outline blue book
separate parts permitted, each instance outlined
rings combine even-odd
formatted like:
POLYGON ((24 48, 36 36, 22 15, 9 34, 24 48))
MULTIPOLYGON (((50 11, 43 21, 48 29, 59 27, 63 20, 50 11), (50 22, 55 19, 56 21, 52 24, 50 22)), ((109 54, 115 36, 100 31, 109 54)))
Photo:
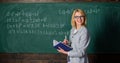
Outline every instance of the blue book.
POLYGON ((61 42, 55 41, 57 40, 53 40, 53 44, 54 48, 59 49, 59 47, 66 51, 69 51, 73 49, 69 46, 67 45, 66 45, 61 42))

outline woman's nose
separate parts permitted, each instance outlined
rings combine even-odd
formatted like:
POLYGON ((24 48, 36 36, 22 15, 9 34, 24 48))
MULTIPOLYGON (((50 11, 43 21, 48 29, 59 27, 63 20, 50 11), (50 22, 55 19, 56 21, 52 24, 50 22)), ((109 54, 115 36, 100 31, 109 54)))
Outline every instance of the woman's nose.
POLYGON ((81 18, 76 19, 79 20, 81 20, 81 18))

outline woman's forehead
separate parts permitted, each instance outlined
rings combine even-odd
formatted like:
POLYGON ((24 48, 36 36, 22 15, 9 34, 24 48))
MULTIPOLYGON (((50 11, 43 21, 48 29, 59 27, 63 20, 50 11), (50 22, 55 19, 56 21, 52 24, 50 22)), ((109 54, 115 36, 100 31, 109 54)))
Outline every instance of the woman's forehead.
POLYGON ((76 12, 75 15, 82 15, 82 13, 78 12, 76 12))

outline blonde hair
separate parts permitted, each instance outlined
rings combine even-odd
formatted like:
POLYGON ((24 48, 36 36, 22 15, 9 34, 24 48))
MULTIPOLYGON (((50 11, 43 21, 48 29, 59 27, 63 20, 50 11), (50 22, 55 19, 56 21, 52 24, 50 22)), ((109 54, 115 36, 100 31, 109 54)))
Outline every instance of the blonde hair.
POLYGON ((73 12, 71 20, 71 24, 73 28, 74 26, 76 29, 76 23, 75 25, 74 17, 76 12, 80 12, 82 15, 83 17, 84 15, 84 23, 81 25, 86 26, 86 15, 84 11, 80 9, 75 9, 73 12))

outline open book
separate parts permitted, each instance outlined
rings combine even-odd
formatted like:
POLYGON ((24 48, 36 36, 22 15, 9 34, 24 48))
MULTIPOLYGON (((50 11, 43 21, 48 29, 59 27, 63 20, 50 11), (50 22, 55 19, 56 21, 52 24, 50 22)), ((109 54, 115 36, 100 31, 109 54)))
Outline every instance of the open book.
POLYGON ((53 40, 53 47, 57 49, 59 49, 59 47, 66 51, 69 51, 73 49, 69 46, 67 45, 66 45, 61 42, 59 42, 55 40, 53 40))

